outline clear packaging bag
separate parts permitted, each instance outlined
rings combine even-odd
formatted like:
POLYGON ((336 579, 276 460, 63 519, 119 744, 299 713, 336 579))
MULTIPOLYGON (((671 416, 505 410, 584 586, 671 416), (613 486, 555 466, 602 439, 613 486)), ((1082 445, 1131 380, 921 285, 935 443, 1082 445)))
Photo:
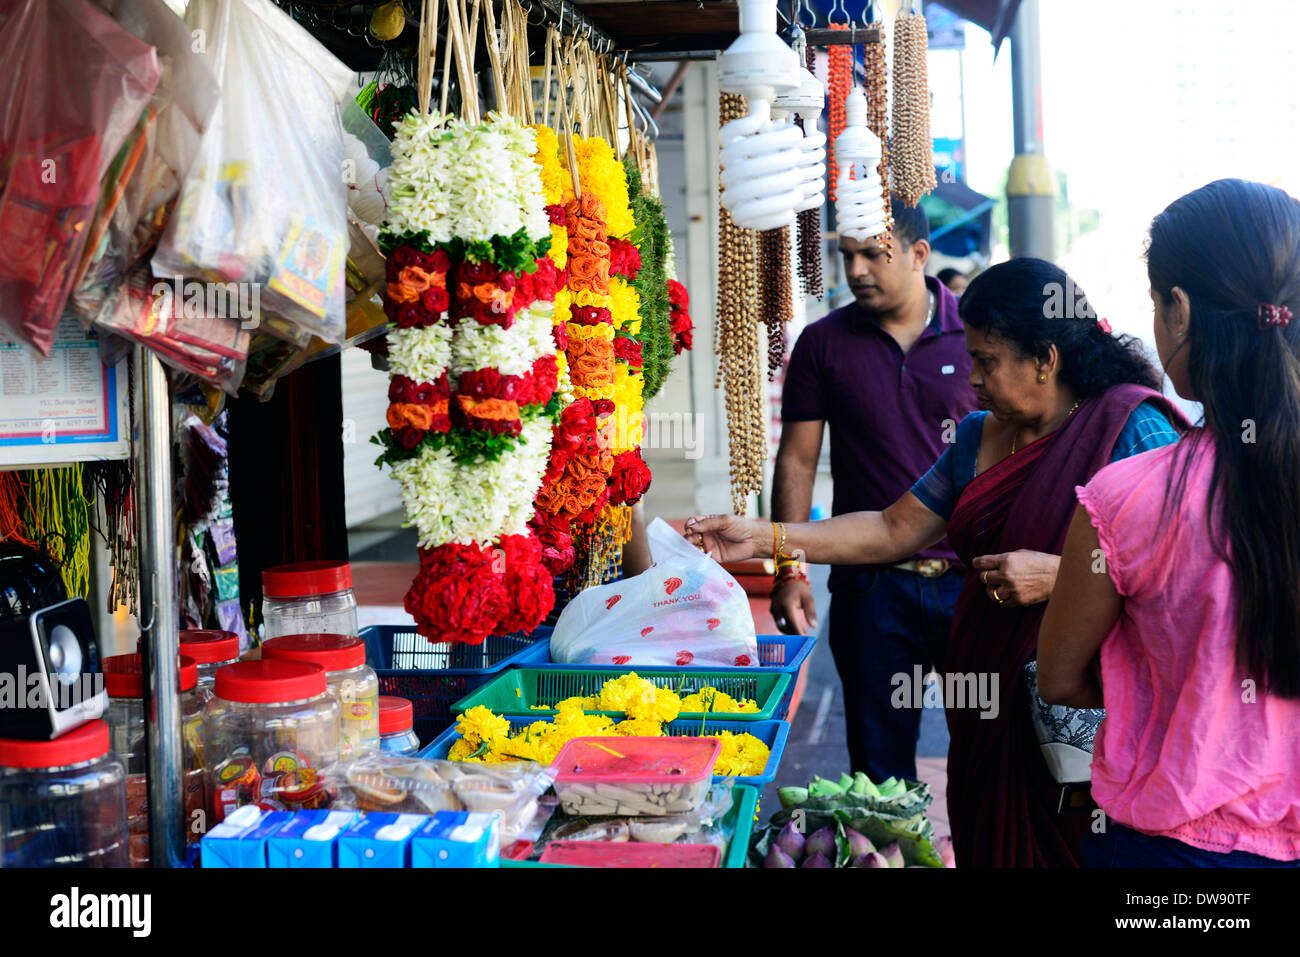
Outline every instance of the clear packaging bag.
POLYGON ((759 662, 754 621, 745 590, 717 563, 694 548, 661 519, 657 519, 646 529, 654 564, 640 575, 583 591, 572 600, 560 615, 550 640, 551 658, 555 663, 641 666, 757 666, 759 662))
POLYGON ((325 784, 338 792, 335 809, 432 814, 442 810, 500 814, 502 846, 512 844, 532 821, 538 810, 537 798, 553 785, 554 771, 530 761, 483 765, 373 753, 352 760, 341 762, 325 770, 325 784))
POLYGON ((0 100, 0 320, 46 355, 82 265, 92 222, 101 198, 101 183, 125 142, 140 125, 141 116, 162 74, 157 52, 85 0, 0 0, 0 63, 4 63, 4 96, 0 100))
POLYGON ((658 817, 587 817, 567 815, 560 811, 554 815, 536 845, 532 856, 539 856, 551 841, 580 842, 616 842, 712 844, 725 850, 735 829, 722 824, 733 803, 733 792, 731 782, 711 786, 704 802, 694 812, 658 817))
POLYGON ((191 276, 212 281, 256 284, 260 289, 264 328, 298 345, 305 345, 313 334, 331 343, 341 343, 345 329, 345 261, 348 249, 347 190, 343 175, 345 155, 339 109, 354 74, 270 0, 192 0, 186 12, 186 23, 203 44, 208 63, 221 84, 221 99, 152 263, 158 277, 191 276))

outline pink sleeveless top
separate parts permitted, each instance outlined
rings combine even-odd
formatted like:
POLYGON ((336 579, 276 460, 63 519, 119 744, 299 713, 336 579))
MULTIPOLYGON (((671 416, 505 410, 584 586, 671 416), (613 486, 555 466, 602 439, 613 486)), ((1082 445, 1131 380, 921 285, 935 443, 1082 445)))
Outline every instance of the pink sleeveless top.
POLYGON ((1098 533, 1109 574, 1124 602, 1122 615, 1101 646, 1101 672, 1107 716, 1096 736, 1092 769, 1092 797, 1111 819, 1146 833, 1174 838, 1201 849, 1218 852, 1240 850, 1287 862, 1300 858, 1300 702, 1272 697, 1258 690, 1235 666, 1236 608, 1230 566, 1216 555, 1206 524, 1214 452, 1207 435, 1198 448, 1184 494, 1165 510, 1166 481, 1171 469, 1181 470, 1188 440, 1108 465, 1077 493, 1098 533))

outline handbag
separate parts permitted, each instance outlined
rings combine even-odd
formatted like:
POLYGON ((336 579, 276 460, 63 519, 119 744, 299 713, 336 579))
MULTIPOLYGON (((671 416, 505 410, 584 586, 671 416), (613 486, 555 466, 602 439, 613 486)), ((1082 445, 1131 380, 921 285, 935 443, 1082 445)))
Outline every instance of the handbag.
POLYGON ((1106 714, 1105 709, 1083 709, 1046 704, 1038 694, 1037 660, 1030 660, 1024 667, 1024 674, 1029 692, 1029 705, 1035 733, 1041 752, 1054 779, 1061 785, 1082 783, 1091 781, 1091 762, 1096 731, 1106 714))

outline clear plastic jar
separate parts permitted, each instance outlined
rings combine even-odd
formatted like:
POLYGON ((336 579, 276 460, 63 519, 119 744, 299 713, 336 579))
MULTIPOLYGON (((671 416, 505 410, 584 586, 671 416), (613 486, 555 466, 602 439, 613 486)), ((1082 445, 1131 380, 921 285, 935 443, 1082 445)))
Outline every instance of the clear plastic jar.
POLYGON ((217 630, 181 630, 179 637, 179 651, 181 655, 190 658, 197 663, 199 683, 210 692, 217 671, 228 664, 232 664, 240 659, 240 644, 238 635, 232 632, 217 630))
MULTIPOLYGON (((126 766, 127 821, 130 835, 130 862, 132 867, 149 866, 149 840, 147 762, 144 740, 146 720, 143 697, 144 689, 140 654, 107 657, 102 663, 109 704, 107 716, 113 750, 126 766)), ((210 693, 199 685, 197 663, 183 655, 178 661, 182 733, 182 748, 187 841, 193 843, 200 839, 202 829, 191 826, 201 821, 206 804, 201 730, 204 707, 210 693)))
POLYGON ((357 605, 352 589, 351 569, 347 562, 331 561, 318 561, 276 566, 262 572, 264 639, 296 634, 322 633, 358 636, 357 605))
POLYGON ((22 741, 0 738, 0 867, 126 867, 128 863, 128 838, 125 805, 125 770, 122 762, 111 750, 108 724, 96 719, 50 741, 22 741))
POLYGON ((413 705, 408 699, 394 696, 380 696, 378 700, 379 714, 380 749, 387 753, 406 755, 416 755, 420 749, 420 742, 413 729, 413 705))
POLYGON ((210 806, 209 825, 215 825, 237 807, 252 803, 274 810, 314 809, 328 806, 331 797, 321 784, 319 770, 339 758, 339 703, 328 690, 326 673, 320 666, 309 662, 265 659, 238 663, 221 668, 216 677, 213 696, 204 712, 203 738, 210 806))
POLYGON ((328 634, 297 634, 277 637, 265 641, 262 646, 262 657, 268 660, 304 661, 319 665, 326 670, 329 689, 339 702, 341 710, 340 755, 344 758, 379 749, 380 741, 378 698, 379 684, 375 671, 366 664, 365 643, 355 636, 328 634))

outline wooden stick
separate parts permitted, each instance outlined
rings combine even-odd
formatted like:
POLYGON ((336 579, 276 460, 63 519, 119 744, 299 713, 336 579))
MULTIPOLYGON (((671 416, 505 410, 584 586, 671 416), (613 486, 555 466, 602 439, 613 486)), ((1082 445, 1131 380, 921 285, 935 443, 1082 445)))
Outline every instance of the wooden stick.
POLYGON ((445 115, 448 109, 449 96, 451 81, 451 64, 455 44, 452 32, 453 9, 456 5, 457 0, 448 0, 448 17, 447 40, 443 58, 441 100, 440 112, 445 115))
POLYGON ((542 105, 542 125, 552 126, 549 111, 552 62, 552 48, 555 32, 553 28, 548 28, 546 35, 544 55, 542 105))
POLYGON ((497 33, 494 0, 487 0, 484 4, 484 34, 496 99, 496 109, 508 114, 511 110, 507 102, 505 82, 497 33))

